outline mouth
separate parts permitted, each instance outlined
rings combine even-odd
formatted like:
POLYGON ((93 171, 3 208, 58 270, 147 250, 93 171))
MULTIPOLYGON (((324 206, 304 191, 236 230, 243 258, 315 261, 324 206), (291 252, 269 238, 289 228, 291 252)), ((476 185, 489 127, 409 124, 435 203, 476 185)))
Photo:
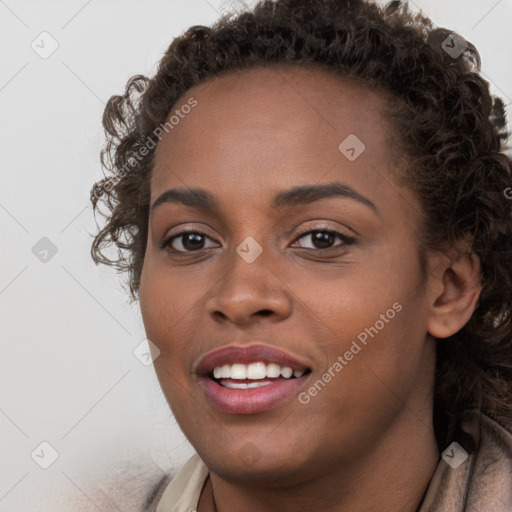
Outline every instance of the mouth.
POLYGON ((279 377, 256 379, 215 378, 213 373, 202 379, 204 392, 211 404, 224 413, 233 414, 252 414, 259 413, 273 409, 287 401, 297 394, 309 378, 312 370, 308 369, 300 376, 284 377, 280 375, 279 377))
POLYGON ((200 376, 205 394, 210 403, 222 412, 233 414, 252 414, 272 409, 288 400, 304 386, 313 369, 287 353, 267 345, 236 346, 232 345, 220 349, 206 355, 196 367, 195 373, 200 376))
POLYGON ((272 384, 284 380, 290 380, 297 379, 312 372, 310 368, 295 370, 288 366, 283 366, 273 363, 266 363, 262 361, 258 361, 248 365, 237 363, 230 365, 228 364, 216 367, 206 376, 219 385, 232 389, 252 389, 272 384))

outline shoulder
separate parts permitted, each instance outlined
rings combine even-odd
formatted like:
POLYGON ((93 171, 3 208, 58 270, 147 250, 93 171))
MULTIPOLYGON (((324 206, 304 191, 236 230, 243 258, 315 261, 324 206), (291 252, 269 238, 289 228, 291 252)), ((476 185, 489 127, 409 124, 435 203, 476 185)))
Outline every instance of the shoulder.
POLYGON ((166 474, 157 481, 152 484, 146 496, 144 504, 140 512, 154 512, 158 503, 160 500, 162 495, 169 484, 173 480, 173 475, 169 474, 166 474))
POLYGON ((476 442, 476 448, 471 461, 466 491, 467 504, 477 509, 500 512, 510 512, 512 508, 512 432, 487 415, 477 410, 468 411, 465 418, 461 423, 462 428, 472 435, 476 442))
POLYGON ((143 512, 171 512, 188 510, 196 507, 203 487, 209 473, 208 469, 197 453, 194 453, 187 461, 179 471, 173 476, 167 475, 155 484, 152 490, 148 495, 143 512))
POLYGON ((433 475, 420 510, 422 512, 460 512, 478 510, 489 512, 512 512, 512 433, 487 415, 477 409, 469 409, 458 417, 450 416, 447 438, 441 449, 438 465, 433 475))
POLYGON ((480 414, 481 433, 481 437, 486 446, 498 455, 498 458, 502 458, 510 464, 512 464, 512 431, 506 428, 485 414, 480 414))

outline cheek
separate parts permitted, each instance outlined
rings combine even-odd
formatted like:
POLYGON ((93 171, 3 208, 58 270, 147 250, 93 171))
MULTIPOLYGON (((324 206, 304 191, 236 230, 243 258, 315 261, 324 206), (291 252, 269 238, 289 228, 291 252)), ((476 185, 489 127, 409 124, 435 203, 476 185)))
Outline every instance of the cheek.
POLYGON ((200 326, 201 318, 204 322, 205 297, 209 291, 204 279, 192 279, 185 269, 183 271, 158 268, 157 264, 147 259, 142 274, 139 292, 141 313, 147 338, 158 347, 160 353, 154 364, 155 370, 163 391, 170 404, 177 404, 182 400, 183 390, 189 386, 191 364, 197 355, 206 350, 202 345, 206 337, 201 335, 200 326))
MULTIPOLYGON (((306 315, 313 319, 327 336, 318 338, 321 350, 326 354, 323 371, 329 370, 336 375, 334 387, 339 388, 331 398, 335 400, 346 392, 348 401, 354 402, 364 397, 377 396, 381 398, 394 392, 400 394, 415 377, 415 372, 423 371, 422 361, 426 332, 426 315, 419 268, 411 242, 401 245, 402 252, 380 251, 378 258, 368 258, 367 263, 347 270, 341 278, 321 281, 316 278, 307 295, 307 306, 304 310, 306 315), (340 355, 346 362, 340 371, 340 365, 334 366, 340 355)), ((296 281, 295 287, 306 289, 307 281, 296 281)))
POLYGON ((171 371, 171 365, 180 364, 179 339, 180 320, 183 316, 182 300, 172 300, 177 297, 174 290, 175 284, 163 279, 161 273, 154 270, 150 261, 146 260, 142 274, 139 292, 139 301, 141 314, 147 338, 159 348, 160 352, 159 356, 155 362, 155 369, 159 378, 169 379, 163 374, 167 371, 175 375, 175 371, 171 371))
POLYGON ((163 345, 175 339, 197 313, 201 303, 201 298, 207 292, 203 281, 191 279, 186 270, 175 269, 171 270, 150 259, 145 262, 142 274, 139 293, 141 313, 148 337, 151 332, 163 345))
POLYGON ((343 359, 343 368, 336 379, 337 383, 330 394, 329 401, 346 410, 354 411, 354 417, 360 416, 357 423, 363 424, 373 416, 391 419, 396 411, 408 402, 408 396, 415 396, 420 389, 427 390, 424 386, 434 369, 434 360, 433 353, 425 350, 425 333, 421 326, 421 318, 418 318, 418 303, 403 298, 393 303, 396 309, 390 308, 385 304, 383 308, 353 327, 341 345, 330 351, 330 361, 336 361, 340 355, 343 359))
MULTIPOLYGON (((184 359, 185 354, 187 354, 187 340, 182 331, 186 318, 186 311, 183 306, 183 299, 173 291, 175 284, 163 279, 161 272, 152 271, 151 263, 146 261, 141 278, 139 293, 141 314, 147 338, 159 348, 160 354, 154 361, 154 369, 164 395, 177 421, 181 418, 180 410, 185 407, 183 393, 184 386, 188 377, 188 367, 184 359)), ((185 429, 191 429, 186 425, 180 425, 185 429)))
POLYGON ((162 294, 154 273, 152 272, 150 260, 146 259, 141 276, 139 291, 139 303, 142 317, 147 337, 162 350, 163 348, 159 342, 159 332, 162 328, 161 322, 162 318, 162 314, 165 309, 162 305, 162 301, 167 299, 162 294))

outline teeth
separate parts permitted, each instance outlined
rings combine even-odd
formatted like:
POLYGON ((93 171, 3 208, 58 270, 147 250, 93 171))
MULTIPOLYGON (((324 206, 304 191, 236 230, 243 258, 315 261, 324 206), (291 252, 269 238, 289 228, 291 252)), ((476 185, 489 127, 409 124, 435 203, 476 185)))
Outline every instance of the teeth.
POLYGON ((262 362, 257 362, 248 365, 246 374, 248 379, 264 379, 266 376, 266 368, 264 363, 262 362))
MULTIPOLYGON (((305 371, 294 370, 289 367, 281 367, 280 365, 272 363, 266 364, 263 362, 255 362, 248 365, 238 363, 231 365, 228 364, 214 368, 213 373, 214 378, 219 379, 228 379, 228 378, 241 380, 246 379, 252 379, 257 380, 267 378, 276 378, 280 376, 288 379, 292 377, 292 375, 297 378, 303 375, 305 371)), ((241 383, 236 385, 241 387, 241 383)), ((256 387, 251 385, 248 387, 256 387)))
POLYGON ((288 367, 282 367, 281 370, 281 376, 285 378, 289 378, 292 376, 293 372, 292 368, 288 367))
POLYGON ((214 377, 218 379, 223 378, 229 378, 230 376, 231 370, 231 366, 229 365, 225 365, 221 367, 216 367, 214 370, 214 377))
POLYGON ((244 389, 260 387, 271 384, 272 383, 268 381, 262 382, 240 383, 225 382, 227 381, 221 380, 220 384, 227 388, 236 389, 244 389))
POLYGON ((246 379, 247 377, 247 366, 243 364, 234 364, 231 366, 230 377, 233 379, 246 379))
POLYGON ((224 378, 229 378, 229 377, 231 373, 231 366, 228 364, 222 366, 222 373, 221 377, 224 378))
POLYGON ((279 377, 281 372, 281 368, 279 365, 275 364, 268 364, 266 367, 266 376, 269 378, 274 378, 279 377))

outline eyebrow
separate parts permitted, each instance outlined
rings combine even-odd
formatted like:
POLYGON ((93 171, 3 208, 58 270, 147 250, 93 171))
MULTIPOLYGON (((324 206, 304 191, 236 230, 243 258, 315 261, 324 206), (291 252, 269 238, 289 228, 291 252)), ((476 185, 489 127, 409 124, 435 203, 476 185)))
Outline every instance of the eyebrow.
MULTIPOLYGON (((365 205, 374 211, 378 215, 380 215, 376 206, 372 201, 355 191, 352 187, 345 183, 339 182, 334 182, 326 184, 304 185, 295 187, 279 192, 273 199, 270 207, 276 210, 293 207, 298 205, 307 204, 323 199, 333 197, 341 197, 355 200, 365 205)), ((151 208, 152 213, 161 205, 165 203, 178 203, 186 206, 220 214, 220 204, 216 197, 206 190, 201 188, 179 188, 177 189, 170 189, 161 194, 154 202, 151 208)))

